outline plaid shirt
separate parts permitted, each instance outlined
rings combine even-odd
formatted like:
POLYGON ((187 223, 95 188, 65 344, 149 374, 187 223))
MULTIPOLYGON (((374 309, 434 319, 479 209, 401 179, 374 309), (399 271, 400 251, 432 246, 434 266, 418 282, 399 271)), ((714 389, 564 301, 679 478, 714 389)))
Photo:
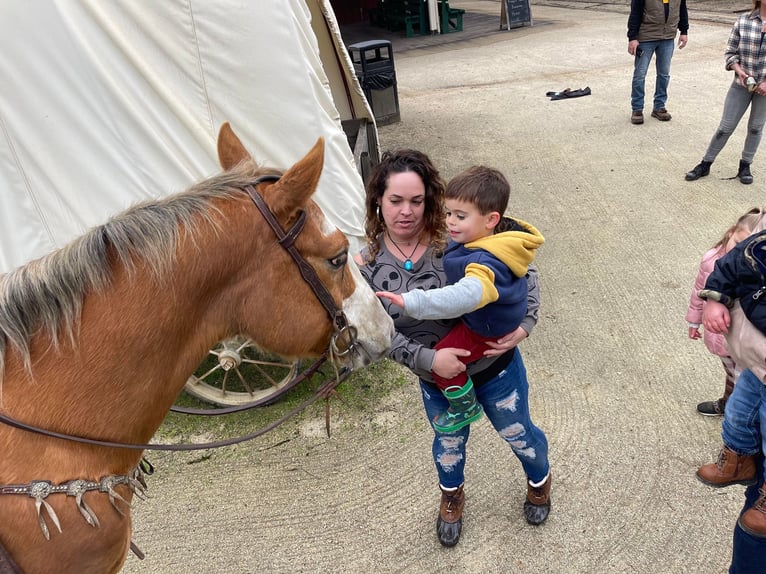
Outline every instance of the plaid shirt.
POLYGON ((755 77, 758 82, 766 81, 766 47, 762 30, 763 22, 757 9, 749 13, 741 14, 733 27, 729 36, 725 53, 726 69, 731 71, 733 64, 738 63, 748 75, 755 77))

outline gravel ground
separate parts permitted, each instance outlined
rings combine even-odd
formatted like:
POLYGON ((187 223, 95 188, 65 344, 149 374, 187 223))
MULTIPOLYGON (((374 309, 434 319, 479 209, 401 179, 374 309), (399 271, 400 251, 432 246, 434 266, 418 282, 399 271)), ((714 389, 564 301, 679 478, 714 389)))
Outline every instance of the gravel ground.
MULTIPOLYGON (((624 4, 608 9, 572 1, 533 3, 534 26, 461 38, 439 46, 397 44, 395 57, 402 122, 379 128, 382 148, 416 147, 430 154, 448 178, 474 162, 496 166, 505 172, 513 187, 510 212, 536 225, 547 239, 538 256, 543 298, 539 326, 521 348, 530 374, 532 416, 550 440, 553 475, 553 510, 547 523, 538 529, 526 525, 521 512, 525 489, 522 467, 484 419, 474 425, 468 459, 464 534, 456 549, 441 548, 433 533, 439 493, 430 455, 430 436, 414 382, 380 398, 375 417, 338 404, 331 439, 323 435, 324 413, 319 406, 258 441, 209 453, 152 455, 159 472, 149 482, 152 499, 136 504, 134 540, 148 554, 144 562, 129 556, 124 573, 187 573, 336 572, 413 573, 447 571, 457 573, 725 573, 729 564, 732 529, 744 497, 741 486, 715 491, 694 480, 696 467, 714 458, 720 443, 720 421, 695 414, 695 403, 720 396, 723 370, 701 343, 687 339, 684 314, 700 257, 739 213, 763 202, 764 160, 755 158, 755 185, 745 187, 733 180, 742 144, 742 131, 735 134, 706 179, 687 184, 682 175, 699 161, 718 122, 730 76, 724 71, 722 53, 732 18, 693 20, 689 46, 674 56, 668 108, 674 120, 663 124, 648 117, 643 127, 629 124, 631 59, 626 50, 624 4), (551 102, 546 91, 590 86, 592 96, 551 102)), ((487 18, 498 16, 496 1, 453 2, 487 18)), ((742 2, 715 2, 719 5, 749 5, 742 2)))

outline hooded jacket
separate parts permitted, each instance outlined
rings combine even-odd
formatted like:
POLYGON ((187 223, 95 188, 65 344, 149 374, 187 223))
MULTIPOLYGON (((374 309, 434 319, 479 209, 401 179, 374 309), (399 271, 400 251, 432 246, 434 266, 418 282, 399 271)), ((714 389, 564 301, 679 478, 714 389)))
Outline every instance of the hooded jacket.
POLYGON ((766 231, 762 231, 741 242, 723 257, 716 261, 715 267, 705 283, 705 288, 698 293, 701 298, 718 301, 732 308, 735 301, 739 300, 742 310, 749 321, 762 332, 766 334, 766 231))
POLYGON ((441 319, 461 316, 466 325, 473 331, 484 337, 500 337, 515 329, 525 317, 527 309, 527 285, 525 277, 529 265, 534 259, 536 250, 545 242, 542 235, 532 224, 504 217, 504 227, 508 230, 465 244, 451 242, 444 253, 443 262, 449 286, 431 291, 414 290, 403 294, 406 314, 417 319, 441 319))

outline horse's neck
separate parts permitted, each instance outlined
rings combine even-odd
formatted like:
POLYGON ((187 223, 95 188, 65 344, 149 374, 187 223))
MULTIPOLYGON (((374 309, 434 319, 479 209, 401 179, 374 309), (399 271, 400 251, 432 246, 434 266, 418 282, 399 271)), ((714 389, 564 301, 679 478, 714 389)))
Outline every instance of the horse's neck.
MULTIPOLYGON (((212 345, 225 335, 233 318, 227 316, 228 306, 220 301, 220 293, 231 289, 229 282, 244 254, 237 252, 236 242, 227 243, 225 258, 203 235, 195 238, 201 247, 181 252, 167 280, 158 282, 139 266, 132 276, 121 270, 116 271, 112 285, 103 293, 90 295, 85 301, 75 347, 64 340, 57 351, 41 333, 32 340, 32 382, 17 357, 8 360, 3 392, 3 406, 16 418, 63 432, 119 442, 144 443, 150 440, 189 376, 203 359, 212 345)), ((136 451, 125 451, 131 455, 123 460, 137 460, 136 451)))

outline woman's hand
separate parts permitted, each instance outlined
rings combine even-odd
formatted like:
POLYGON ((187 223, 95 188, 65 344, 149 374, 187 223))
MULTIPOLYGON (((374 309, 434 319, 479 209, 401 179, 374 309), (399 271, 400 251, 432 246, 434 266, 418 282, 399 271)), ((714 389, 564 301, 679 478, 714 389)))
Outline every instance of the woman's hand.
POLYGON ((726 334, 730 325, 730 313, 728 308, 722 303, 708 299, 703 310, 703 324, 705 329, 711 333, 726 334))
POLYGON ((487 345, 493 348, 485 351, 484 350, 484 355, 490 357, 500 355, 515 347, 524 339, 528 337, 528 333, 521 327, 518 327, 517 329, 499 339, 496 342, 488 341, 487 345))
POLYGON ((445 379, 451 379, 466 370, 466 365, 458 358, 471 355, 468 350, 455 348, 443 348, 436 351, 431 369, 432 372, 445 379))

